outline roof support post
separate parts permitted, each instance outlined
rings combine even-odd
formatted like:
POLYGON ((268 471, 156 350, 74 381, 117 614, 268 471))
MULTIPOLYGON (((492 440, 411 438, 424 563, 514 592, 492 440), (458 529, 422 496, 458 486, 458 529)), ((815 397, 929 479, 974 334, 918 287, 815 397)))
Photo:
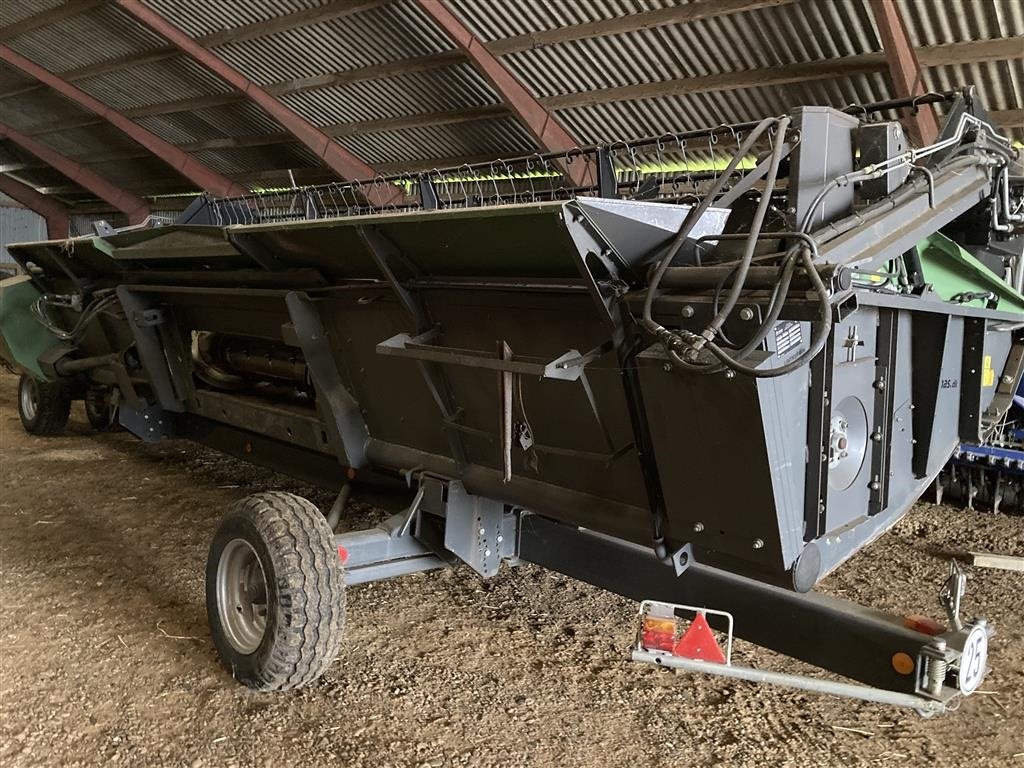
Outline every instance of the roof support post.
MULTIPOLYGON (((921 67, 904 19, 894 0, 871 0, 871 7, 888 65, 896 97, 912 97, 925 93, 921 67)), ((916 109, 906 122, 907 130, 920 147, 934 142, 939 133, 939 122, 932 104, 923 104, 916 109)))
POLYGON ((130 224, 137 224, 149 217, 150 207, 144 200, 104 179, 89 168, 57 152, 48 146, 1 122, 0 123, 0 139, 8 139, 79 185, 124 213, 127 217, 130 224))
MULTIPOLYGON (((265 90, 213 52, 200 44, 162 16, 137 0, 114 0, 119 7, 136 21, 164 38, 184 54, 239 91, 269 114, 289 133, 318 156, 322 162, 342 179, 351 181, 375 179, 377 171, 352 154, 317 127, 265 90)), ((360 192, 375 205, 401 204, 405 197, 403 190, 394 184, 374 184, 360 192)))
MULTIPOLYGON (((465 25, 438 0, 416 0, 417 4, 449 37, 465 54, 494 89, 509 109, 529 131, 543 152, 569 152, 580 144, 566 131, 556 119, 483 44, 465 25)), ((579 186, 593 183, 593 172, 583 162, 563 164, 572 182, 579 186)))
POLYGON ((69 238, 70 226, 70 215, 68 209, 62 203, 51 197, 41 194, 32 188, 8 176, 0 174, 0 191, 4 194, 43 217, 47 226, 47 237, 51 240, 62 240, 69 238))
POLYGON ((211 169, 174 145, 162 139, 60 77, 22 56, 7 46, 0 44, 0 61, 4 61, 53 89, 61 95, 106 120, 166 163, 202 190, 221 196, 233 196, 247 194, 246 189, 211 169))

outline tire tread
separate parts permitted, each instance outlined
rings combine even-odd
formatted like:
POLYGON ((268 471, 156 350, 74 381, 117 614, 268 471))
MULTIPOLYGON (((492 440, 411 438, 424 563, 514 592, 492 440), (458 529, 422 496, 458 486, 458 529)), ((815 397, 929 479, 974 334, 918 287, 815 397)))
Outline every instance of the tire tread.
MULTIPOLYGON (((309 501, 293 494, 282 492, 266 492, 252 495, 238 502, 229 514, 243 517, 254 525, 268 550, 276 576, 279 619, 276 623, 275 636, 261 647, 253 678, 242 681, 258 690, 283 691, 301 687, 320 677, 337 655, 343 637, 345 604, 344 571, 339 561, 332 534, 321 512, 309 501)), ((267 632, 271 631, 272 623, 268 621, 267 632)))

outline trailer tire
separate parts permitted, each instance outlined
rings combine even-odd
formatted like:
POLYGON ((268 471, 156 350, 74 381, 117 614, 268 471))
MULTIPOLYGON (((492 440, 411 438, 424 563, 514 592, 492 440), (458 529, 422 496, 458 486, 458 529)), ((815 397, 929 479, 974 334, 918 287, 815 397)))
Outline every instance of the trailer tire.
POLYGON ((221 523, 211 545, 206 572, 206 603, 213 641, 224 664, 240 682, 259 691, 281 691, 301 687, 320 677, 337 654, 343 635, 345 616, 344 570, 332 535, 321 512, 311 502, 287 492, 256 493, 236 503, 221 523))
POLYGON ((22 425, 26 432, 33 435, 56 435, 63 431, 69 419, 71 400, 69 389, 61 382, 47 382, 38 380, 23 372, 19 380, 18 395, 18 410, 22 425))
POLYGON ((118 425, 118 410, 113 398, 113 391, 106 387, 88 387, 84 399, 84 407, 88 422, 96 431, 107 432, 115 430, 118 425))

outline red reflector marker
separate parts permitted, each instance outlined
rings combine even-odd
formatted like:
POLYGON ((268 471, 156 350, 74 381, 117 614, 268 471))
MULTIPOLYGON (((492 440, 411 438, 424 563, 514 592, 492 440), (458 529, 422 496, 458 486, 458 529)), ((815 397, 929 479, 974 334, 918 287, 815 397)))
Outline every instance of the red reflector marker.
POLYGON ((338 546, 338 555, 340 560, 342 564, 346 564, 348 557, 348 553, 345 547, 341 546, 338 546))
POLYGON ((654 650, 658 651, 671 652, 675 641, 676 623, 674 619, 648 616, 643 619, 642 636, 642 646, 649 651, 654 650))
POLYGON ((673 655, 685 658, 700 660, 716 663, 725 664, 726 659, 718 644, 714 634, 703 613, 697 613, 694 619, 686 631, 675 645, 672 651, 673 655))
POLYGON ((930 617, 919 614, 912 614, 905 617, 904 624, 907 628, 932 636, 938 635, 945 631, 945 627, 935 620, 930 617))

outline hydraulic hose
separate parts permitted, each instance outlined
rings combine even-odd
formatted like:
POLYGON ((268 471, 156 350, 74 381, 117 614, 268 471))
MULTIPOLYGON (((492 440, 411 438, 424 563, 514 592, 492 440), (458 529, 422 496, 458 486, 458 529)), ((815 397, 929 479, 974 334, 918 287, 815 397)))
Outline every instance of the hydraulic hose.
MULTIPOLYGON (((765 178, 765 190, 762 194, 751 225, 750 235, 746 243, 743 255, 738 266, 735 280, 724 304, 709 323, 701 335, 707 343, 712 343, 714 339, 735 307, 743 289, 757 242, 757 235, 761 232, 776 180, 783 153, 785 133, 791 121, 790 117, 784 117, 778 124, 777 140, 773 148, 769 168, 765 178)), ((698 353, 704 345, 698 338, 692 348, 694 354, 698 353)))
POLYGON ((663 275, 682 246, 690 232, 721 191, 730 176, 758 139, 771 125, 777 122, 777 118, 767 118, 759 123, 751 132, 738 149, 731 162, 715 182, 702 201, 692 209, 684 220, 678 232, 669 244, 663 257, 656 267, 649 281, 643 309, 642 323, 647 330, 664 341, 665 335, 671 333, 653 319, 652 315, 654 298, 663 275))

